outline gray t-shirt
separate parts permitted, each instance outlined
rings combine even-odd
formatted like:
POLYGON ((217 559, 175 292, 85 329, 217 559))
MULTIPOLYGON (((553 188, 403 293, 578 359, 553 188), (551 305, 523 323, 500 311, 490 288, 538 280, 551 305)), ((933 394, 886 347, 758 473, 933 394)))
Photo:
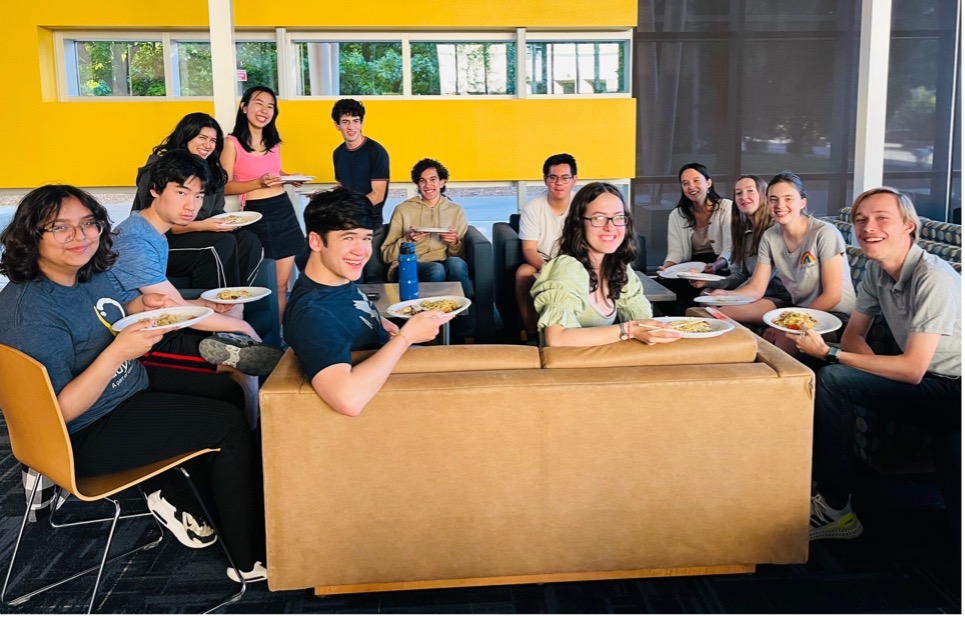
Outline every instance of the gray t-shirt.
POLYGON ((846 245, 840 232, 832 224, 808 216, 808 226, 804 239, 796 251, 788 251, 784 243, 780 225, 775 225, 765 231, 762 236, 758 254, 758 262, 773 266, 790 295, 795 306, 809 307, 822 292, 821 281, 821 263, 838 255, 842 255, 843 266, 841 275, 842 293, 840 302, 830 310, 850 316, 855 304, 855 295, 848 262, 843 256, 846 245))
MULTIPOLYGON (((67 287, 54 283, 42 275, 32 282, 22 284, 9 283, 0 293, 0 341, 27 354, 45 366, 55 393, 59 394, 67 384, 88 368, 114 338, 109 326, 124 315, 122 307, 115 299, 118 295, 105 273, 94 274, 89 282, 67 287)), ((68 432, 73 433, 109 413, 124 401, 148 387, 149 383, 146 371, 138 360, 128 360, 119 367, 104 390, 90 408, 67 424, 68 432)))
POLYGON ((899 280, 895 281, 874 260, 869 260, 859 291, 856 310, 870 316, 882 314, 900 348, 904 351, 910 333, 936 333, 942 335, 928 370, 933 373, 950 376, 961 376, 961 276, 946 262, 938 256, 926 252, 917 245, 912 245, 902 267, 899 280))
POLYGON ((159 232, 138 212, 133 213, 116 227, 113 250, 118 253, 117 261, 107 274, 120 294, 122 302, 126 303, 140 295, 140 288, 161 283, 167 280, 166 270, 168 258, 168 243, 164 235, 159 232))

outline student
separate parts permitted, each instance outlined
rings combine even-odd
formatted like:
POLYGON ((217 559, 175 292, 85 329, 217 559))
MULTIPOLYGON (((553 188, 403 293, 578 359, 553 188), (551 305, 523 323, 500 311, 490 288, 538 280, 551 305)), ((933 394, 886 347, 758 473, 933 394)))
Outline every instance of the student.
POLYGON ((648 331, 637 324, 661 327, 661 323, 650 320, 652 313, 651 305, 644 295, 642 285, 632 267, 636 254, 636 247, 632 219, 619 190, 611 184, 594 182, 585 186, 575 195, 565 222, 558 256, 544 265, 532 289, 535 308, 539 315, 538 324, 546 346, 588 346, 606 344, 622 340, 637 339, 649 345, 672 342, 680 338, 680 333, 671 331, 648 331))
MULTIPOLYGON (((672 265, 694 261, 707 263, 703 270, 708 273, 725 272, 729 269, 729 262, 731 255, 731 239, 727 229, 731 216, 732 201, 719 196, 713 186, 713 181, 707 168, 699 163, 688 163, 679 169, 678 176, 681 188, 681 196, 676 207, 669 215, 667 240, 668 250, 665 262, 656 270, 661 271, 672 265)), ((682 314, 691 303, 697 293, 685 280, 670 280, 663 282, 677 294, 677 311, 682 314)))
POLYGON ((517 305, 527 340, 536 336, 537 328, 537 317, 530 291, 542 267, 558 254, 559 242, 577 179, 577 163, 572 155, 563 153, 550 156, 543 164, 543 176, 547 191, 526 203, 520 214, 519 226, 523 263, 517 268, 515 276, 515 289, 517 305))
MULTIPOLYGON (((122 309, 132 313, 165 305, 163 294, 137 294, 124 303, 104 272, 114 263, 111 228, 106 209, 87 193, 70 185, 46 185, 30 192, 19 205, 9 226, 1 234, 0 271, 11 280, 0 293, 0 342, 18 349, 45 365, 68 430, 77 475, 87 477, 132 469, 200 448, 220 449, 202 459, 213 495, 218 527, 246 581, 265 580, 265 556, 260 464, 242 411, 243 396, 236 384, 217 376, 143 365, 136 360, 170 334, 165 330, 145 330, 147 323, 130 325, 115 336, 108 326, 123 316, 122 309)), ((199 549, 216 541, 215 531, 197 514, 198 506, 175 474, 163 474, 144 487, 151 512, 185 546, 199 549)), ((239 581, 237 573, 229 567, 228 576, 239 581)))
MULTIPOLYGON (((295 257, 305 247, 305 239, 298 224, 293 205, 285 192, 280 152, 281 139, 276 126, 279 112, 275 93, 265 86, 254 86, 246 91, 241 100, 232 132, 226 139, 221 162, 229 178, 224 192, 229 195, 240 194, 244 211, 260 212, 264 218, 247 227, 258 236, 264 248, 265 256, 275 260, 278 290, 277 298, 280 314, 284 311, 287 291, 295 257)), ((294 181, 293 186, 300 187, 302 183, 294 181)))
POLYGON ((921 224, 910 198, 895 189, 884 187, 866 191, 856 198, 851 214, 855 237, 869 262, 860 286, 857 302, 842 336, 840 350, 830 346, 813 331, 786 336, 801 352, 830 362, 816 373, 813 475, 819 492, 812 497, 810 539, 849 539, 861 535, 863 527, 851 507, 850 494, 854 480, 853 451, 855 426, 859 406, 882 416, 925 426, 932 431, 932 445, 942 477, 951 524, 960 529, 961 451, 961 276, 946 262, 915 244, 921 224), (895 356, 881 356, 874 353, 865 339, 875 315, 882 315, 902 352, 895 356))
MULTIPOLYGON (((767 187, 768 209, 776 224, 762 234, 757 264, 749 281, 732 292, 717 290, 711 294, 729 293, 756 298, 755 302, 745 305, 720 307, 721 312, 738 321, 760 325, 764 314, 778 307, 772 299, 764 298, 772 273, 776 271, 796 307, 810 308, 833 313, 845 321, 854 307, 855 297, 848 263, 844 256, 845 244, 840 232, 831 224, 812 217, 807 212, 806 192, 800 177, 789 171, 784 171, 772 178, 767 187)), ((764 337, 789 353, 795 353, 794 344, 772 328, 768 328, 764 337)))
POLYGON ((355 417, 377 393, 410 345, 431 340, 438 334, 440 326, 454 317, 437 310, 420 313, 409 319, 401 329, 380 316, 374 305, 355 284, 372 253, 372 231, 378 223, 366 196, 340 187, 331 191, 315 193, 303 214, 311 251, 306 268, 295 283, 284 318, 284 328, 305 375, 318 395, 337 412, 355 417), (374 355, 353 366, 350 352, 365 349, 379 349, 374 355))
POLYGON ((168 248, 165 234, 173 227, 190 223, 203 202, 208 166, 202 159, 184 150, 172 150, 160 156, 152 169, 151 204, 147 209, 134 212, 117 227, 114 243, 117 259, 107 275, 124 301, 140 294, 156 293, 165 295, 170 306, 198 305, 211 307, 216 312, 190 328, 173 332, 164 342, 164 348, 149 351, 145 359, 146 363, 177 366, 186 371, 226 372, 245 389, 248 402, 247 409, 252 427, 257 423, 257 376, 268 375, 281 356, 280 350, 260 344, 260 338, 248 323, 229 314, 242 306, 217 304, 202 300, 185 300, 165 276, 168 248), (210 337, 201 331, 219 333, 210 337))
MULTIPOLYGON (((741 175, 735 183, 731 225, 732 261, 731 274, 721 281, 690 281, 691 286, 699 288, 733 290, 749 280, 757 264, 757 257, 762 236, 774 223, 766 203, 766 181, 755 175, 741 175)), ((765 292, 764 297, 773 302, 777 308, 790 305, 790 296, 778 277, 772 275, 765 292)))
POLYGON ((254 233, 225 223, 216 216, 224 213, 224 186, 228 178, 220 162, 224 140, 222 130, 216 120, 206 113, 196 112, 184 116, 170 135, 154 148, 145 165, 138 169, 136 181, 137 189, 132 210, 137 211, 147 208, 154 199, 150 194, 151 168, 161 154, 174 149, 185 149, 205 160, 210 168, 210 184, 206 187, 204 201, 194 221, 173 227, 167 235, 169 250, 167 277, 190 277, 190 288, 207 289, 250 285, 262 260, 263 252, 261 243, 254 233))
POLYGON ((464 295, 469 296, 470 288, 468 265, 464 259, 464 240, 468 225, 463 208, 445 196, 446 185, 449 175, 447 168, 438 161, 426 158, 416 163, 411 172, 412 181, 418 187, 419 195, 403 202, 395 208, 381 251, 383 261, 389 265, 388 275, 389 281, 396 281, 398 277, 399 256, 403 242, 414 242, 417 257, 418 280, 424 282, 460 281, 464 295), (448 229, 443 232, 420 232, 422 228, 448 229))
POLYGON ((388 153, 382 145, 363 134, 363 123, 366 113, 363 104, 353 99, 341 99, 333 105, 331 116, 336 128, 344 140, 333 152, 333 161, 336 181, 341 186, 364 194, 369 201, 378 224, 376 231, 379 235, 382 231, 383 209, 387 194, 390 174, 388 153))

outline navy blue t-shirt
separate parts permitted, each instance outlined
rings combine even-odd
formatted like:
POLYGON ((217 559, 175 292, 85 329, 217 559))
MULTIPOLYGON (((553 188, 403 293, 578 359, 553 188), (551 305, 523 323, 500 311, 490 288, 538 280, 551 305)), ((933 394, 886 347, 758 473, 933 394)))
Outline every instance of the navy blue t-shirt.
MULTIPOLYGON (((371 193, 371 184, 373 180, 389 180, 389 156, 384 147, 374 140, 366 137, 362 145, 354 150, 350 150, 343 141, 333 152, 333 159, 336 179, 343 187, 365 194, 371 193)), ((385 198, 382 202, 373 206, 375 213, 381 222, 385 198)))
POLYGON ((284 336, 300 361, 304 373, 310 381, 319 371, 336 364, 351 364, 351 351, 378 349, 388 341, 388 335, 382 325, 380 316, 374 305, 353 282, 338 286, 321 285, 302 273, 293 287, 284 315, 284 336))

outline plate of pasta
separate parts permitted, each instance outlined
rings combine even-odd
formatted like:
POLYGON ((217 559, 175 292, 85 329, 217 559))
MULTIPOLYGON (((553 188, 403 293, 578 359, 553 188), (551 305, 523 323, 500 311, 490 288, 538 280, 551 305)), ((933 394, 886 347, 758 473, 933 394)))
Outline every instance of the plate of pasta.
POLYGON ((826 312, 808 308, 790 307, 770 311, 764 314, 763 321, 767 325, 786 332, 799 333, 804 330, 811 329, 820 334, 836 331, 842 326, 841 320, 833 314, 826 312))
POLYGON ((457 314, 466 310, 472 303, 468 298, 457 296, 435 296, 422 299, 409 300, 393 304, 386 309, 386 315, 394 317, 407 319, 419 313, 431 310, 441 310, 445 313, 457 314))
POLYGON ((202 293, 200 297, 205 300, 220 304, 240 304, 252 302, 271 294, 271 289, 262 287, 240 287, 228 287, 209 290, 202 293))
POLYGON ((215 312, 211 308, 199 306, 182 306, 157 309, 131 314, 115 322, 111 327, 116 333, 133 324, 146 321, 152 322, 145 330, 168 328, 173 330, 189 327, 209 316, 215 312))
POLYGON ((666 328, 680 333, 682 338, 709 338, 719 336, 734 329, 734 324, 728 321, 709 318, 685 317, 657 317, 652 320, 665 324, 666 328))
POLYGON ((260 212, 250 211, 240 211, 238 212, 228 212, 210 217, 213 219, 219 219, 223 223, 235 227, 241 227, 251 224, 260 220, 263 216, 260 212))

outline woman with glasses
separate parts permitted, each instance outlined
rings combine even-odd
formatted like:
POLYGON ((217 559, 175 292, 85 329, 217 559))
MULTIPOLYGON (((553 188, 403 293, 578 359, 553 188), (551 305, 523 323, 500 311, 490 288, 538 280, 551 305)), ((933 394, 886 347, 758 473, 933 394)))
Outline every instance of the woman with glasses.
POLYGON ((131 211, 140 211, 150 206, 153 200, 150 190, 153 165, 163 153, 175 149, 185 149, 208 162, 212 181, 206 188, 204 201, 194 221, 184 225, 175 226, 167 235, 169 250, 167 278, 186 277, 190 279, 189 288, 204 289, 250 285, 263 256, 262 244, 254 233, 225 223, 215 216, 225 213, 224 187, 227 180, 227 175, 220 162, 224 141, 223 133, 217 121, 205 112, 189 113, 180 120, 170 135, 154 148, 145 165, 138 169, 136 180, 137 190, 131 211))
MULTIPOLYGON (((260 464, 244 412, 243 390, 227 377, 144 365, 137 360, 162 340, 169 329, 147 329, 151 322, 136 323, 115 334, 109 326, 128 313, 167 306, 163 294, 139 295, 124 304, 105 272, 116 262, 107 210, 86 192, 68 185, 47 185, 30 192, 19 205, 10 224, 0 235, 0 272, 11 280, 0 293, 0 342, 23 352, 45 365, 71 440, 74 463, 79 476, 94 476, 131 469, 205 447, 221 449, 203 460, 219 515, 218 528, 244 577, 264 576, 264 546, 260 464)), ((216 541, 215 530, 198 515, 199 506, 184 484, 167 473, 144 486, 150 510, 186 546, 199 549, 216 541)), ((239 578, 229 567, 228 578, 239 578)))
POLYGON ((574 197, 565 221, 558 256, 544 265, 532 289, 535 307, 539 316, 538 327, 546 346, 592 346, 633 339, 649 344, 672 342, 680 338, 680 333, 668 331, 648 331, 637 324, 661 327, 661 323, 650 320, 653 309, 644 295, 642 285, 632 267, 637 251, 631 218, 622 195, 614 185, 595 181, 583 187, 574 197))

